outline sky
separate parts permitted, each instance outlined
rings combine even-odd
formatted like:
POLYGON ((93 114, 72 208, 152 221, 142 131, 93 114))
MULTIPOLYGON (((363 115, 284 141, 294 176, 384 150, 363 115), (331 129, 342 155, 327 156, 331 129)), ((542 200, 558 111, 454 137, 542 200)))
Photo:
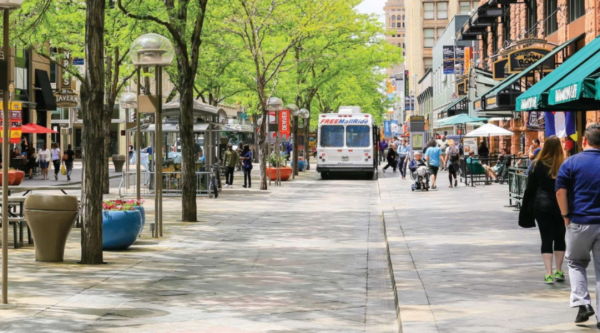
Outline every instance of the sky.
POLYGON ((363 1, 357 8, 359 12, 364 13, 374 14, 378 15, 381 22, 385 24, 384 10, 383 10, 386 0, 363 0, 363 1))

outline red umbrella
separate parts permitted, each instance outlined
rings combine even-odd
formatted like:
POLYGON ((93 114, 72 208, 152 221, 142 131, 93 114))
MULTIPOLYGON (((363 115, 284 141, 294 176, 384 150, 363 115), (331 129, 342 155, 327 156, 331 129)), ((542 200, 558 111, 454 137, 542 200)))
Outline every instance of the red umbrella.
POLYGON ((22 133, 43 134, 57 134, 59 133, 53 130, 36 124, 30 123, 25 125, 21 126, 22 132, 22 133))

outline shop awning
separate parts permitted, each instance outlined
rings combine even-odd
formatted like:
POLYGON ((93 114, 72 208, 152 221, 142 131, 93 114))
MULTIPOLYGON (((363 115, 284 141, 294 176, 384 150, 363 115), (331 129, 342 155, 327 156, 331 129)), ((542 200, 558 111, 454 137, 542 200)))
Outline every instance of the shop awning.
POLYGON ((468 103, 467 96, 464 96, 459 98, 453 102, 448 106, 442 110, 442 113, 446 113, 449 116, 453 116, 462 113, 467 113, 469 109, 468 107, 468 103))
MULTIPOLYGON (((579 66, 587 62, 597 54, 600 49, 600 39, 596 37, 593 41, 570 57, 561 65, 538 82, 517 98, 516 111, 570 111, 574 107, 573 102, 569 105, 565 104, 558 106, 549 107, 548 99, 549 91, 558 84, 560 84, 561 80, 577 70, 579 66)), ((570 44, 581 37, 577 37, 560 46, 565 48, 565 44, 570 44)))
POLYGON ((438 123, 439 126, 451 126, 470 123, 478 122, 488 120, 485 118, 473 118, 466 114, 461 114, 456 116, 448 118, 443 120, 438 123))
MULTIPOLYGON (((548 104, 554 106, 576 101, 581 102, 585 100, 589 102, 595 101, 597 87, 596 83, 600 70, 600 52, 598 52, 586 61, 580 64, 575 70, 558 82, 549 91, 548 104)), ((577 107, 579 103, 573 105, 577 107)), ((595 109, 599 108, 596 104, 595 109)))
POLYGON ((52 111, 56 110, 56 100, 52 90, 47 72, 43 70, 37 69, 35 71, 35 87, 39 89, 35 89, 35 102, 37 103, 36 110, 52 111))

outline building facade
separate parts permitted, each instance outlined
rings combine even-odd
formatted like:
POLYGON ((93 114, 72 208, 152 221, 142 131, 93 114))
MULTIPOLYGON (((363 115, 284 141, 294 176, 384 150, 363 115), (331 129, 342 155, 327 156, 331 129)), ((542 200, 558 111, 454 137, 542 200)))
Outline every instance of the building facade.
MULTIPOLYGON (((452 0, 448 1, 416 0, 405 0, 407 22, 406 35, 406 42, 409 46, 406 51, 406 68, 411 76, 417 75, 417 80, 423 77, 425 71, 433 66, 433 47, 451 20, 456 15, 467 15, 478 6, 478 1, 468 1, 452 0)), ((409 82, 410 90, 414 90, 415 84, 409 82)))
MULTIPOLYGON (((403 58, 406 54, 406 45, 405 41, 406 33, 406 15, 404 5, 404 0, 388 0, 385 5, 384 9, 385 13, 386 29, 389 33, 386 35, 386 39, 389 44, 396 46, 402 49, 403 58)), ((397 74, 402 73, 404 69, 403 63, 387 69, 387 74, 390 78, 397 74)))

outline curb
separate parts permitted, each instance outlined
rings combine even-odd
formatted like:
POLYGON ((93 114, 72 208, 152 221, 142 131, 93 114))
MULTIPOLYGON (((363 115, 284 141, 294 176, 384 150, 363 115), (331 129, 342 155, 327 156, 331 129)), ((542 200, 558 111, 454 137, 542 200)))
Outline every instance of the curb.
POLYGON ((392 262, 391 257, 386 225, 384 212, 381 212, 381 219, 382 223, 385 242, 389 273, 393 289, 395 307, 396 311, 398 327, 398 333, 402 333, 402 325, 401 318, 400 314, 399 301, 396 284, 392 262))

